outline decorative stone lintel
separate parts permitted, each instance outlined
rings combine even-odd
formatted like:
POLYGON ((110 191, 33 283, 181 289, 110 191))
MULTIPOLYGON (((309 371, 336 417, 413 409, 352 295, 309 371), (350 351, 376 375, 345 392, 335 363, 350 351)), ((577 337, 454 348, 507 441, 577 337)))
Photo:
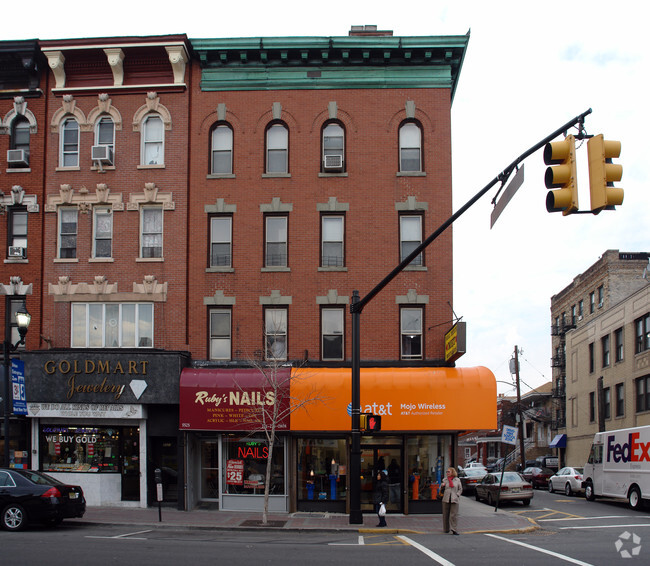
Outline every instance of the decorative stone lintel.
POLYGON ((17 296, 23 296, 32 294, 32 284, 24 284, 20 276, 11 276, 9 280, 9 284, 4 284, 0 283, 0 295, 17 296))
POLYGON ((81 295, 87 295, 93 297, 111 295, 118 292, 118 283, 109 283, 105 275, 95 276, 91 283, 82 282, 75 284, 71 283, 70 276, 59 276, 57 284, 48 283, 48 295, 60 296, 65 295, 70 296, 74 295, 76 300, 81 295))
POLYGON ((399 212, 420 210, 424 211, 428 210, 428 202, 418 202, 415 196, 408 196, 404 202, 399 202, 395 203, 395 210, 399 212))
POLYGON ((269 305, 288 305, 292 304, 292 296, 282 296, 279 290, 272 290, 270 296, 259 296, 259 304, 268 306, 269 305))
POLYGON ((337 289, 329 289, 326 296, 316 296, 316 303, 319 305, 347 305, 349 302, 349 296, 339 296, 337 289))
POLYGON ((0 213, 4 213, 9 206, 21 205, 25 206, 28 212, 39 212, 39 207, 36 195, 26 195, 21 185, 13 185, 10 193, 5 195, 1 190, 0 193, 0 213))
POLYGON ((395 298, 396 304, 429 304, 429 295, 418 295, 416 289, 409 289, 406 295, 402 296, 398 294, 395 298))
POLYGON ((213 296, 203 298, 203 304, 209 306, 234 306, 236 303, 236 297, 226 297, 223 290, 216 290, 213 296))
POLYGON ((317 203, 317 211, 322 212, 344 212, 349 211, 349 203, 339 203, 336 197, 329 197, 327 203, 317 203))
POLYGON ((279 197, 273 197, 270 204, 260 204, 260 212, 264 213, 283 212, 291 212, 293 209, 293 203, 282 203, 279 197))
POLYGON ((237 204, 232 204, 230 205, 225 203, 225 199, 221 198, 217 198, 215 205, 204 205, 204 212, 208 214, 232 214, 236 213, 237 209, 237 204))
POLYGON ((155 183, 146 183, 142 193, 131 193, 129 196, 129 201, 127 204, 127 210, 139 210, 142 205, 151 204, 161 204, 164 210, 175 210, 175 203, 171 192, 164 192, 159 190, 155 183))
POLYGON ((77 194, 69 183, 60 185, 59 195, 48 195, 45 207, 45 212, 56 212, 59 206, 77 206, 81 213, 89 213, 93 205, 110 205, 112 210, 117 211, 124 211, 124 206, 121 193, 111 194, 108 185, 104 183, 98 183, 94 194, 90 193, 86 187, 82 186, 77 194))

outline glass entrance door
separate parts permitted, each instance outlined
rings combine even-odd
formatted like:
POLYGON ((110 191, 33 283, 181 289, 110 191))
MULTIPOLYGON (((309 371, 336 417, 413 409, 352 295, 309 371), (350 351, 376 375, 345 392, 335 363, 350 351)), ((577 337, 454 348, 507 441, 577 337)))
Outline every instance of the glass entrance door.
POLYGON ((389 480, 389 500, 386 506, 389 512, 399 512, 403 511, 402 495, 403 491, 402 454, 402 447, 390 446, 363 446, 361 456, 361 508, 363 512, 374 512, 373 495, 377 480, 376 478, 378 471, 386 470, 389 480))
POLYGON ((122 478, 121 486, 122 488, 122 500, 127 501, 138 501, 140 498, 140 464, 139 429, 136 427, 123 427, 121 436, 122 478))

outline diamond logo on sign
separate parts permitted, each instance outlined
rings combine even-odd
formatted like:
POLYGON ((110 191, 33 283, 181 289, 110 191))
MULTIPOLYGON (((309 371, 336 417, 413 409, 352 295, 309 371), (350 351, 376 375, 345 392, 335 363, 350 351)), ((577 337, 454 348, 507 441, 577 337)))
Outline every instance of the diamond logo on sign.
POLYGON ((501 442, 504 443, 514 445, 517 443, 518 429, 515 427, 504 425, 502 431, 502 435, 501 442))
POLYGON ((146 381, 142 380, 132 380, 129 385, 137 400, 139 400, 141 396, 144 392, 147 387, 146 381))

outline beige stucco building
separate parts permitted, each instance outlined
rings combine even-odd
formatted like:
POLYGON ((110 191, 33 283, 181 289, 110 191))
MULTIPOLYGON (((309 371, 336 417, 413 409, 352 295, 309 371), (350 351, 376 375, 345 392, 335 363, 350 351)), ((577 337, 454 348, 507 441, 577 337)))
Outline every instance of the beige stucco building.
POLYGON ((604 430, 609 430, 650 424, 650 272, 647 253, 622 253, 617 250, 608 250, 588 270, 574 278, 573 283, 551 298, 553 389, 554 409, 553 428, 559 434, 566 434, 566 447, 562 459, 567 465, 581 466, 585 463, 594 433, 604 430))

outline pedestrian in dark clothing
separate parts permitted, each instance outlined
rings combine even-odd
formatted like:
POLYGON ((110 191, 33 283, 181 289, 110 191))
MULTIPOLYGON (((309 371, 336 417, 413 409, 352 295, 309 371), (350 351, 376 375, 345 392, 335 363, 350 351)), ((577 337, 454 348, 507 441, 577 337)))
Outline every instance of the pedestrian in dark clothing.
POLYGON ((375 505, 375 510, 379 519, 379 523, 376 527, 386 527, 387 525, 384 515, 379 514, 381 505, 387 505, 389 498, 389 489, 387 475, 384 471, 377 471, 376 482, 373 494, 373 501, 375 505))

